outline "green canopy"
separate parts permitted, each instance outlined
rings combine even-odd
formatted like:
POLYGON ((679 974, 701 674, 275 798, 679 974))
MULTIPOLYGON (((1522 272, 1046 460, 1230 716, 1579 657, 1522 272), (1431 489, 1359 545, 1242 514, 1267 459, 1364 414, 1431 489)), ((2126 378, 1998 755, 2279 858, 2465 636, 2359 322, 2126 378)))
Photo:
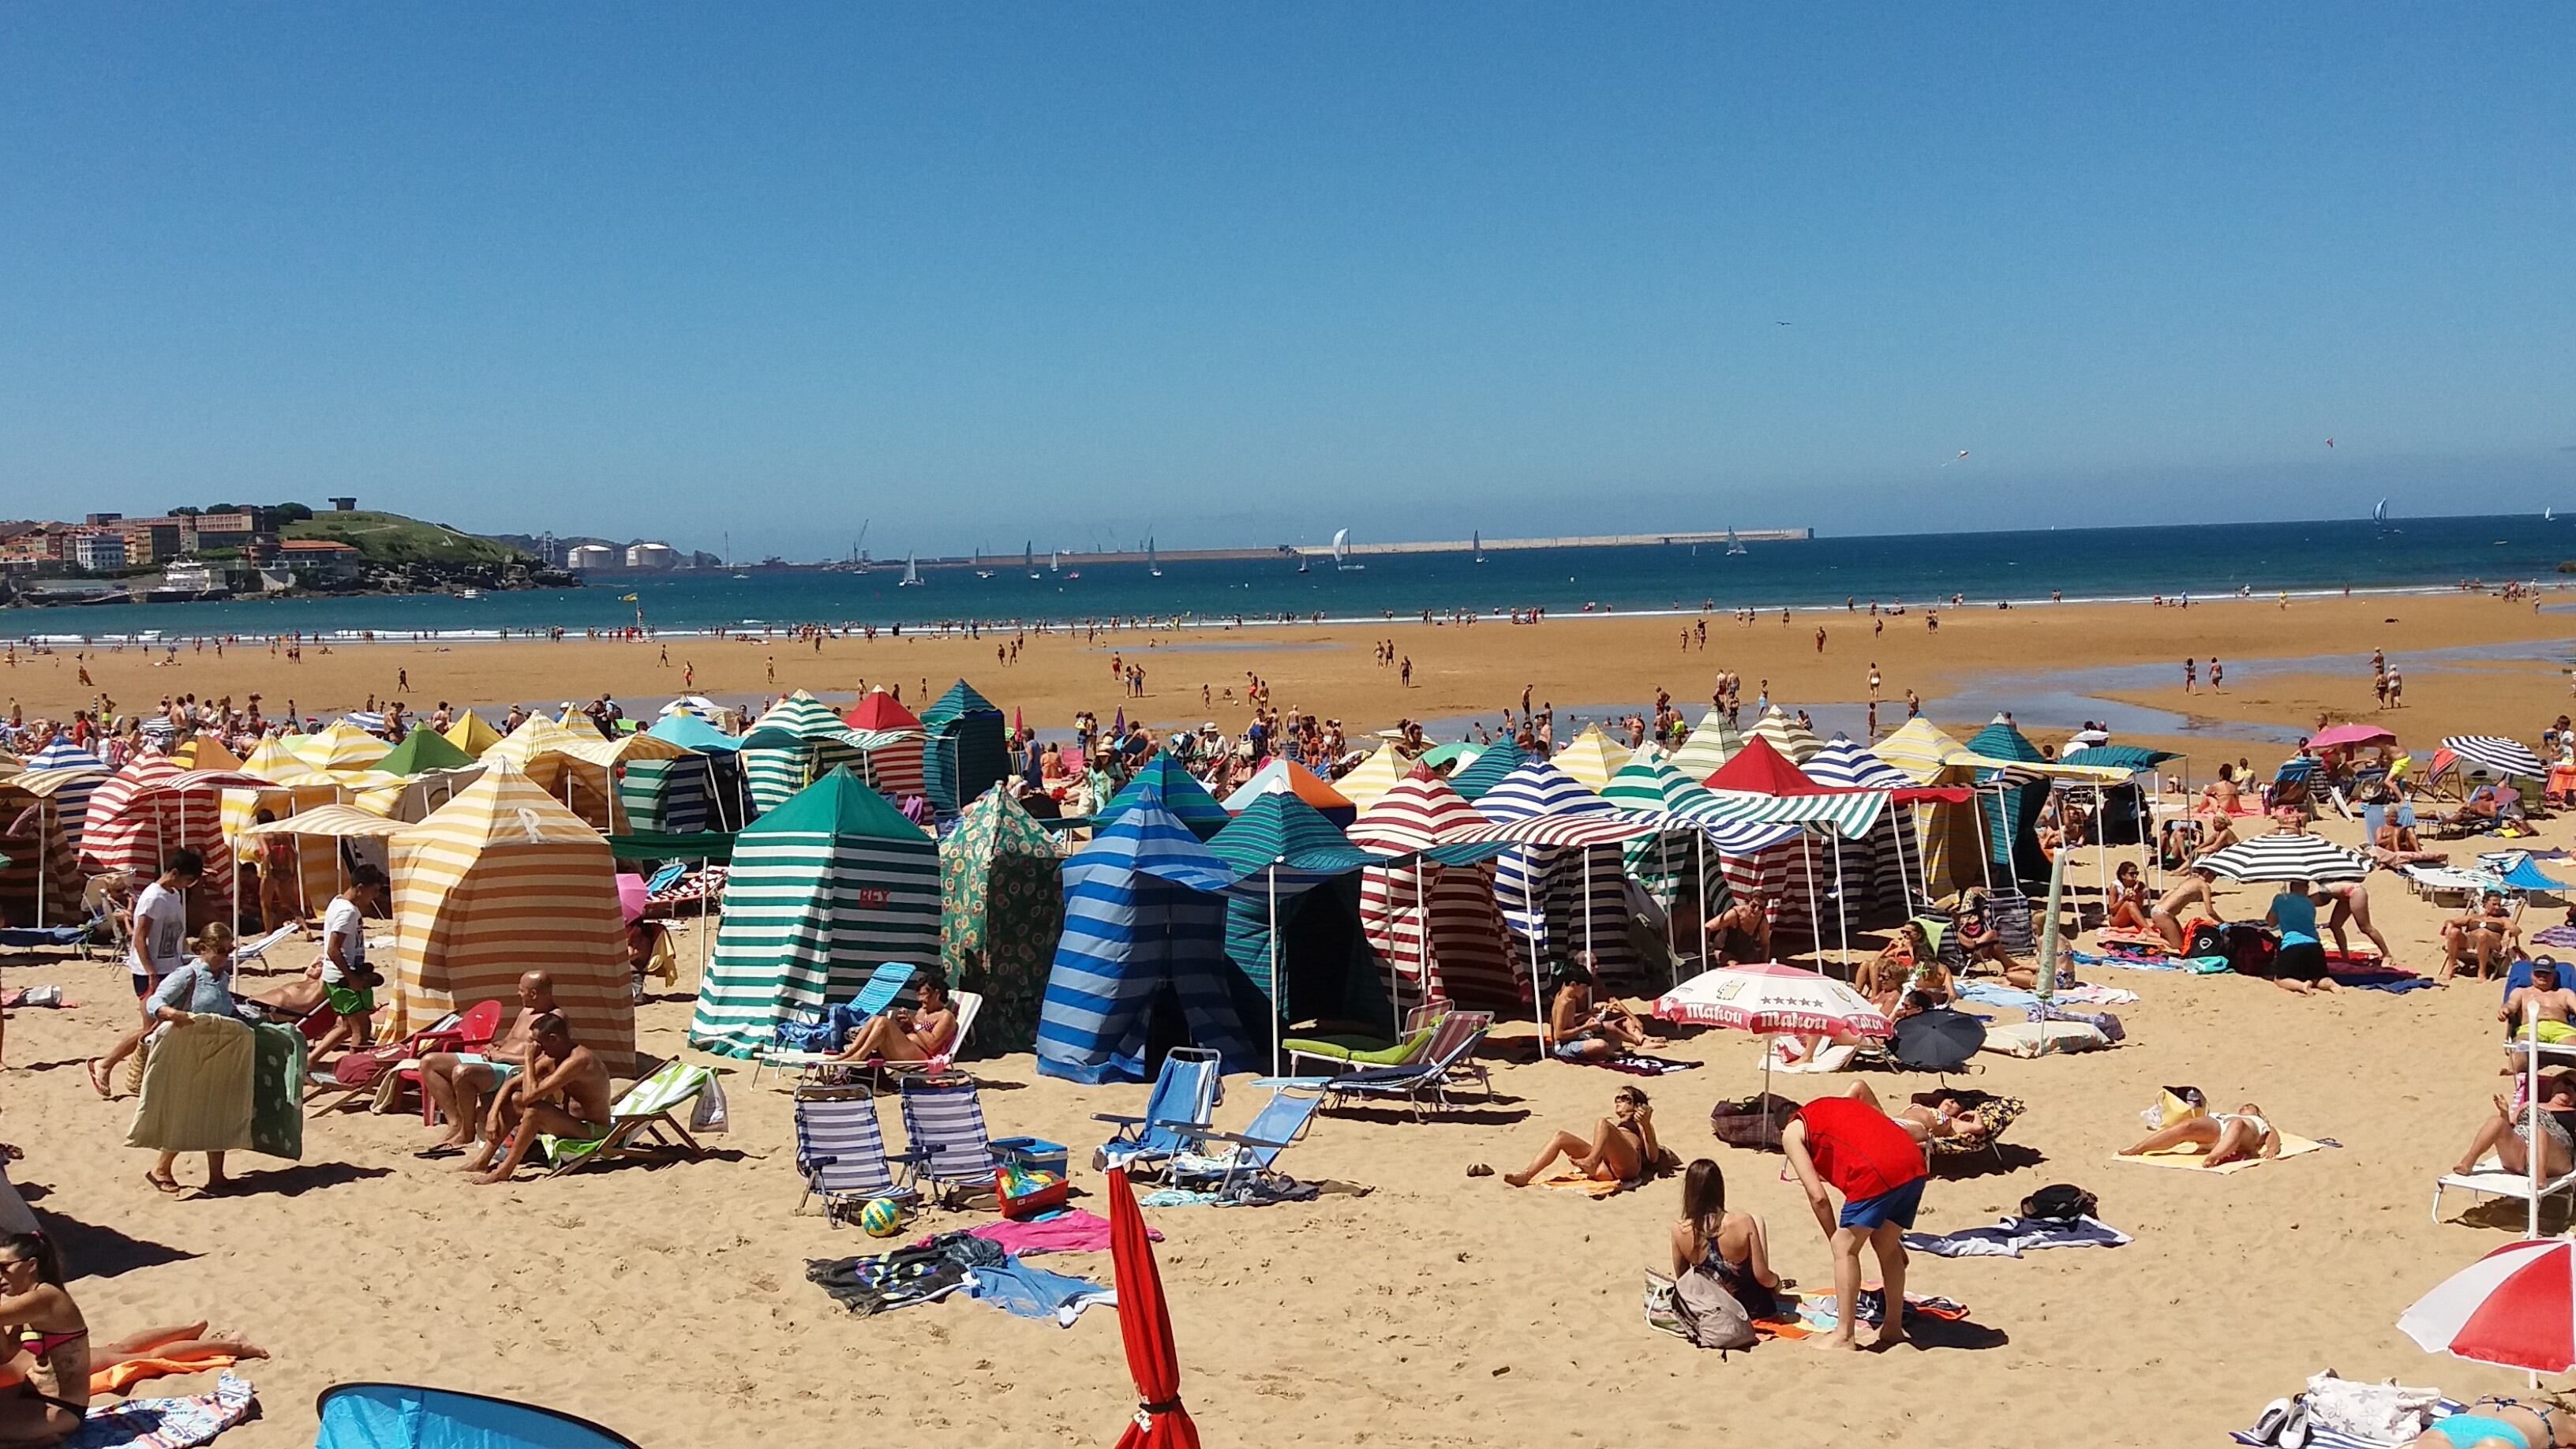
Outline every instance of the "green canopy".
POLYGON ((418 728, 411 731, 400 745, 370 767, 388 773, 409 776, 429 771, 461 768, 474 764, 474 758, 434 730, 418 728))
POLYGON ((1461 797, 1471 803, 1482 797, 1529 757, 1510 741, 1499 741, 1477 756, 1474 762, 1457 771, 1450 779, 1449 784, 1461 797))
POLYGON ((954 814, 1008 774, 1008 753, 1002 712, 961 679, 920 717, 924 733, 923 774, 928 798, 934 810, 943 816, 954 814))
POLYGON ((1281 1016, 1391 1022, 1372 951, 1360 926, 1357 871, 1386 863, 1387 857, 1358 847, 1315 808, 1285 790, 1258 795, 1245 810, 1206 844, 1242 881, 1227 899, 1226 953, 1281 1016), (1272 979, 1270 922, 1275 909, 1280 928, 1279 963, 1285 982, 1272 979))
POLYGON ((955 986, 983 994, 976 1041, 989 1052, 1033 1051, 1043 997, 1064 918, 1063 859, 1052 837, 1000 786, 972 801, 939 844, 942 903, 940 937, 942 963, 955 986))
POLYGON ((1161 804, 1202 841, 1208 841, 1234 819, 1216 799, 1169 754, 1158 749, 1105 805, 1094 812, 1095 821, 1112 821, 1136 804, 1149 791, 1159 796, 1161 804))
POLYGON ((723 916, 689 1030, 690 1046, 722 1055, 750 1056, 774 1040, 779 1025, 855 995, 878 964, 891 961, 926 967, 939 959, 939 853, 931 838, 844 767, 835 769, 739 833, 723 898, 723 916))
POLYGON ((1463 760, 1469 764, 1482 753, 1485 748, 1468 742, 1460 741, 1441 744, 1433 747, 1421 756, 1421 762, 1435 767, 1450 765, 1454 762, 1463 760))
POLYGON ((621 860, 656 861, 676 859, 730 861, 737 839, 733 834, 721 832, 682 833, 633 832, 607 836, 614 858, 621 860))

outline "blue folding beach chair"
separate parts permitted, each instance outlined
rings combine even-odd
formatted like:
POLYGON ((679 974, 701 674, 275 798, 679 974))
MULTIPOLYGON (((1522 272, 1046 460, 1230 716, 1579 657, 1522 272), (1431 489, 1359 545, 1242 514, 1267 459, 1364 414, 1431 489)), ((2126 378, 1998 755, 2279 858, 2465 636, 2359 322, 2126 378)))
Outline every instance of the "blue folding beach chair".
POLYGON ((1239 1181, 1265 1180, 1276 1176, 1276 1162, 1281 1153, 1304 1137, 1320 1107, 1328 1078, 1285 1078, 1259 1081, 1273 1088, 1272 1094, 1241 1134, 1207 1128, 1185 1133, 1194 1141, 1169 1160, 1164 1179, 1174 1185, 1226 1193, 1239 1181))
POLYGON ((1120 1130, 1094 1153, 1095 1169, 1159 1165, 1190 1144, 1191 1134, 1209 1127, 1214 1108, 1222 1099, 1222 1068, 1218 1052, 1202 1048, 1175 1048, 1164 1058, 1142 1117, 1094 1114, 1094 1120, 1112 1124, 1120 1130))
POLYGON ((886 1150, 874 1099, 864 1087, 809 1087, 798 1091, 795 1102, 796 1161, 807 1186, 795 1209, 801 1212, 807 1198, 822 1197, 827 1219, 837 1225, 846 1211, 881 1197, 909 1205, 918 1194, 898 1184, 886 1150))
POLYGON ((908 963, 888 962, 880 964, 851 1002, 828 1007, 822 1014, 805 1022, 784 1024, 756 1061, 753 1080, 756 1085, 761 1069, 795 1066, 808 1075, 836 1061, 837 1049, 861 1026, 892 1007, 917 970, 908 963), (783 1044, 795 1033, 790 1028, 810 1029, 828 1022, 834 1024, 832 1051, 794 1049, 783 1044))
POLYGON ((944 1203, 992 1190, 997 1160, 990 1144, 975 1078, 961 1072, 905 1077, 900 1084, 901 1111, 907 1137, 907 1152, 890 1160, 908 1164, 908 1184, 917 1190, 927 1181, 931 1194, 944 1203))

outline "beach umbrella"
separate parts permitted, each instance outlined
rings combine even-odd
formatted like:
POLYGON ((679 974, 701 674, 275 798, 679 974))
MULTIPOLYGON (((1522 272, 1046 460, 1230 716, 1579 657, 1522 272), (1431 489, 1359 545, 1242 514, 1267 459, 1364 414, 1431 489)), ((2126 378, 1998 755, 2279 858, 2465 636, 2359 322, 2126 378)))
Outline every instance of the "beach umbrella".
POLYGON ((1109 1170, 1111 1249, 1121 1335, 1130 1372, 1139 1397, 1139 1408, 1118 1442, 1118 1449, 1197 1449, 1200 1439, 1194 1423, 1179 1398, 1179 1367, 1168 1306, 1149 1234, 1123 1168, 1109 1170))
POLYGON ((621 872, 615 877, 623 919, 630 927, 644 915, 651 896, 650 884, 641 876, 621 872))
POLYGON ((2313 751, 2396 743, 2396 737, 2391 731, 2378 726, 2359 723, 2345 723, 2322 729, 2308 740, 2306 748, 2313 751))
POLYGON ((2237 882, 2335 882, 2363 880, 2373 867, 2368 859, 2317 836, 2297 831, 2274 831, 2199 858, 2195 863, 2237 882))
MULTIPOLYGON (((1780 1032, 1886 1037, 1892 1029, 1888 1019, 1871 1001, 1849 985, 1816 972, 1774 961, 1706 970, 1656 999, 1651 1014, 1661 1020, 1746 1030, 1766 1038, 1780 1032)), ((1771 1053, 1766 1039, 1763 1050, 1764 1096, 1769 1096, 1771 1053)))
POLYGON ((2534 753, 2517 741, 2495 736, 2454 736, 2443 738, 2440 745, 2472 766, 2507 776, 2543 777, 2547 772, 2534 753))
POLYGON ((1441 744, 1433 747, 1421 757, 1421 763, 1436 767, 1455 764, 1459 769, 1474 762, 1483 752, 1477 745, 1460 741, 1441 744))
POLYGON ((2576 1239, 2525 1240, 2499 1247, 2435 1287, 2404 1312, 2397 1326, 2427 1351, 2538 1373, 2562 1373, 2576 1366, 2576 1239))
POLYGON ((1920 1012, 1895 1023, 1889 1050, 1900 1064, 1921 1070, 1948 1071, 1960 1069, 1981 1050, 1985 1040, 1985 1027, 1977 1018, 1945 1006, 1920 1012))

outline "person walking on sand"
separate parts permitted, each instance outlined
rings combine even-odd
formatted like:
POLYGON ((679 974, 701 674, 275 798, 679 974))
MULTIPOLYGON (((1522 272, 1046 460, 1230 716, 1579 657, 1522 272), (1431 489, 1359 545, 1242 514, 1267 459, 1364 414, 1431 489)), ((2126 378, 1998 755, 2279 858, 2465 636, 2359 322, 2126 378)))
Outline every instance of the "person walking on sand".
POLYGON ((1907 1342, 1904 1320, 1906 1255, 1901 1236, 1915 1221, 1929 1172, 1923 1151, 1908 1131, 1874 1106, 1846 1097, 1828 1097, 1806 1104, 1782 1130, 1781 1147, 1833 1252, 1837 1324, 1822 1346, 1830 1350, 1853 1351, 1859 1308, 1861 1247, 1866 1242, 1875 1252, 1882 1281, 1883 1318, 1872 1347, 1887 1348, 1907 1342), (1836 1213, 1830 1193, 1840 1193, 1844 1202, 1836 1213))
POLYGON ((1873 700, 1881 693, 1882 679, 1879 667, 1874 661, 1869 665, 1868 683, 1870 694, 1873 700))
POLYGON ((108 1054, 87 1063, 89 1082, 102 1098, 113 1097, 112 1072, 138 1048, 157 1020, 148 1002, 162 979, 187 964, 186 893, 199 883, 204 867, 199 853, 183 848, 171 853, 160 876, 136 896, 129 920, 128 968, 142 1018, 139 1024, 120 1038, 108 1054))
POLYGON ((2195 690, 2197 671, 2196 659, 2187 656, 2183 663, 2183 687, 2186 694, 2192 694, 2195 690))
POLYGON ((2218 657, 2213 655, 2209 660, 2208 671, 2209 687, 2213 693, 2220 692, 2223 675, 2223 667, 2218 657))
POLYGON ((1821 654, 1826 650, 1827 632, 1823 627, 1819 627, 1816 632, 1815 642, 1816 652, 1821 654))

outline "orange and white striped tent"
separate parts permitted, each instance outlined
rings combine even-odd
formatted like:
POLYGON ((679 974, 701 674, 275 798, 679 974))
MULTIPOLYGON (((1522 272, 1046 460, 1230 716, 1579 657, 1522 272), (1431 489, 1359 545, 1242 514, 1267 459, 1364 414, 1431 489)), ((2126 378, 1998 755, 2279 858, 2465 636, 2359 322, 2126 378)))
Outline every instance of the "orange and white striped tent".
POLYGON ((635 1039, 624 924, 607 841, 516 767, 496 760, 482 778, 421 822, 390 837, 396 946, 384 1038, 395 1040, 482 1000, 513 1000, 519 975, 534 969, 551 974, 559 1008, 570 1020, 575 1040, 597 1052, 612 1072, 626 1074, 634 1064, 635 1039))

